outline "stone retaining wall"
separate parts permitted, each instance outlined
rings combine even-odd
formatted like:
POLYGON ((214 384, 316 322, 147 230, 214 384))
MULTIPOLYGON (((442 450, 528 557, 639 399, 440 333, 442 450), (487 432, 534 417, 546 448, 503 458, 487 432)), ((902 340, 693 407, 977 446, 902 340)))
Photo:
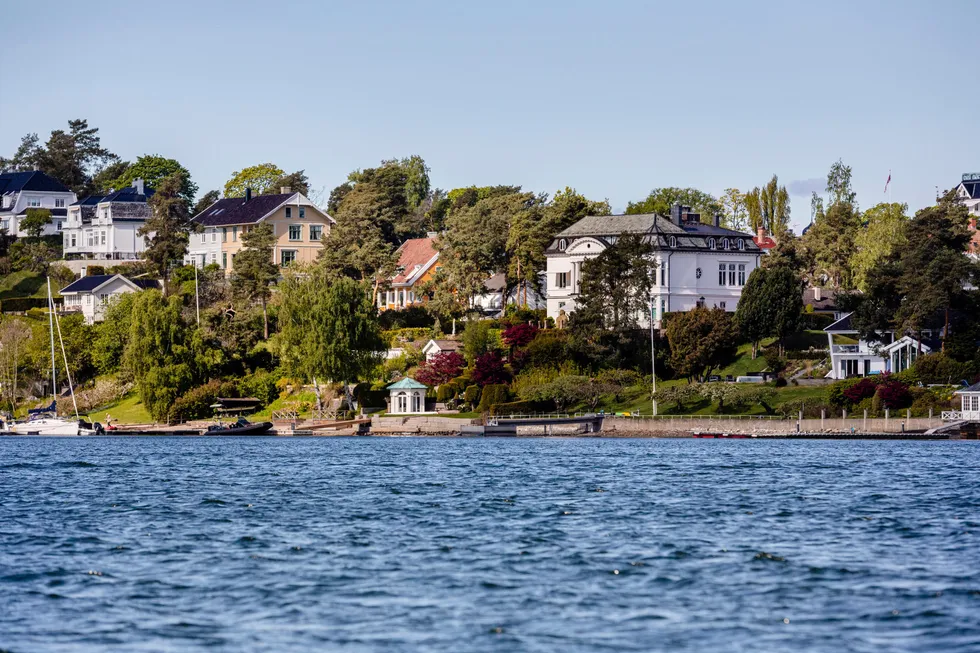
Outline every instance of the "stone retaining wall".
POLYGON ((904 416, 874 419, 848 418, 804 419, 800 421, 793 419, 751 419, 692 417, 635 418, 609 417, 603 420, 602 433, 623 435, 642 434, 685 435, 694 432, 760 434, 790 434, 798 431, 806 433, 833 432, 846 433, 852 431, 856 433, 899 433, 903 431, 925 430, 940 426, 944 423, 939 417, 906 419, 904 416))
POLYGON ((480 424, 480 419, 469 419, 432 416, 371 416, 371 432, 379 434, 390 433, 458 433, 463 424, 480 424))

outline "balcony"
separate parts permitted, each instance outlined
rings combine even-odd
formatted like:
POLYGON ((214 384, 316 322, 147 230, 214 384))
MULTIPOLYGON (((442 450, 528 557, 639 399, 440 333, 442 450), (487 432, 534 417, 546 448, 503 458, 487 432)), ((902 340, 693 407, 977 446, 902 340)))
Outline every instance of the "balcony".
POLYGON ((855 354, 864 353, 860 351, 860 345, 856 344, 846 344, 844 345, 832 345, 832 353, 837 354, 855 354))

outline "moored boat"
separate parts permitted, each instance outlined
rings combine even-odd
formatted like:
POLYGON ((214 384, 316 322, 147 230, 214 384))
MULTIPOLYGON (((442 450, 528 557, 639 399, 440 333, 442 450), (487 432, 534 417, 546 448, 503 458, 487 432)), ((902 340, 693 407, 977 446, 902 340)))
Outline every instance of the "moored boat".
POLYGON ((272 431, 273 425, 271 422, 264 422, 254 423, 250 422, 241 416, 234 424, 223 424, 219 423, 210 426, 202 435, 215 436, 270 435, 277 435, 272 431))

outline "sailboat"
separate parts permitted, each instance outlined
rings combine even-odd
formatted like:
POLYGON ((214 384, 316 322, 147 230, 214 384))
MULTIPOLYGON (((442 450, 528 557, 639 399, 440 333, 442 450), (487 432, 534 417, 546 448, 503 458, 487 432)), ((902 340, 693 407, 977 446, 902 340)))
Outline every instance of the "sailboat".
POLYGON ((8 424, 4 430, 6 434, 25 435, 74 436, 95 434, 101 430, 101 425, 97 424, 93 427, 80 419, 69 372, 67 358, 53 299, 49 277, 47 282, 49 309, 49 323, 51 350, 51 360, 52 402, 48 407, 28 411, 28 420, 8 424), (75 420, 57 416, 57 396, 58 392, 54 333, 57 328, 65 365, 65 370, 75 411, 75 420))

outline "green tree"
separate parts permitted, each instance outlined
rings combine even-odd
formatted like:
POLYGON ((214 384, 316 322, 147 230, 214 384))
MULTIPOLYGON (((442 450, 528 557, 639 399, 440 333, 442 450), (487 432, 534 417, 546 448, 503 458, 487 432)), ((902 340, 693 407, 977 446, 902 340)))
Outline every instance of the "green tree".
POLYGON ((263 317, 263 338, 268 339, 269 335, 267 302, 271 294, 271 285, 278 276, 278 269, 272 260, 276 238, 272 225, 266 221, 242 234, 243 247, 235 257, 231 282, 234 293, 248 301, 260 300, 263 317))
POLYGON ((191 211, 191 216, 197 216, 207 208, 220 199, 220 193, 216 190, 212 190, 205 193, 195 204, 191 211))
POLYGON ((611 245, 594 258, 584 261, 581 268, 582 276, 577 310, 589 316, 604 328, 617 332, 636 329, 639 317, 648 314, 650 293, 652 285, 652 269, 649 257, 653 249, 640 235, 624 233, 611 245))
POLYGON ((670 208, 676 203, 691 207, 694 212, 700 213, 702 222, 709 224, 713 222, 714 216, 723 212, 722 204, 714 196, 694 188, 688 188, 666 187, 653 189, 643 201, 627 203, 626 214, 640 214, 653 213, 667 217, 670 213, 670 208))
POLYGON ((15 172, 30 171, 39 169, 41 162, 41 158, 44 153, 44 148, 40 144, 39 138, 37 133, 29 133, 22 137, 21 143, 16 151, 10 159, 6 158, 0 157, 0 172, 15 172))
POLYGON ((48 209, 28 208, 24 219, 20 222, 20 228, 27 232, 28 236, 34 238, 39 238, 42 234, 46 226, 52 222, 51 217, 51 211, 48 209))
POLYGON ((860 223, 860 216, 856 213, 852 204, 846 203, 837 203, 830 206, 822 217, 818 217, 803 237, 804 246, 808 249, 815 265, 814 272, 817 277, 822 277, 835 289, 849 289, 853 287, 852 260, 856 251, 855 242, 860 223))
POLYGON ((169 295, 168 284, 171 266, 182 259, 187 250, 190 224, 188 206, 181 193, 183 178, 178 174, 173 174, 162 179, 155 193, 148 201, 152 210, 151 216, 138 231, 138 235, 148 237, 148 245, 142 257, 153 266, 154 270, 164 282, 164 294, 169 295))
POLYGON ((725 226, 736 231, 745 231, 748 227, 748 215, 745 194, 741 193, 738 188, 726 188, 720 200, 723 211, 725 226))
POLYGON ((463 349, 466 360, 472 365, 481 355, 498 350, 500 346, 500 341, 490 322, 485 320, 472 320, 467 323, 462 335, 463 349))
POLYGON ((289 188, 291 193, 299 193, 305 196, 309 196, 310 192, 309 180, 305 173, 305 170, 300 170, 292 173, 282 175, 275 180, 270 187, 269 192, 273 194, 279 193, 282 188, 289 188))
POLYGON ((909 221, 907 204, 890 203, 881 203, 864 211, 863 216, 864 225, 855 238, 855 251, 852 257, 851 264, 855 286, 863 292, 867 290, 867 279, 869 271, 881 260, 906 243, 906 228, 909 221))
POLYGON ((91 345, 93 363, 97 371, 101 374, 113 374, 121 371, 122 367, 123 354, 131 332, 131 320, 134 302, 139 293, 125 293, 114 299, 106 308, 103 320, 95 325, 93 341, 91 345))
POLYGON ((853 190, 851 182, 852 176, 852 167, 843 164, 842 160, 839 160, 832 165, 828 174, 826 190, 829 196, 829 206, 833 206, 839 204, 849 204, 857 208, 856 194, 853 190))
POLYGON ((756 357, 760 340, 766 337, 774 336, 780 339, 780 346, 782 350, 782 339, 799 329, 803 307, 802 300, 802 285, 799 277, 788 265, 769 268, 758 268, 752 272, 742 292, 735 315, 735 319, 743 336, 752 343, 752 358, 756 357))
POLYGON ((97 128, 89 127, 86 119, 69 120, 69 131, 53 130, 39 158, 38 169, 59 180, 80 196, 93 194, 95 190, 92 181, 93 175, 106 165, 116 161, 118 157, 102 146, 97 128))
POLYGON ((753 233, 757 233, 760 227, 765 226, 761 201, 761 193, 760 188, 756 187, 744 195, 745 206, 748 224, 753 233))
POLYGON ((22 321, 11 316, 3 316, 0 326, 0 397, 9 408, 12 413, 15 409, 18 396, 18 385, 24 383, 24 378, 25 353, 32 336, 32 330, 22 321))
POLYGON ((690 311, 669 314, 666 320, 666 333, 670 348, 670 364, 675 373, 686 378, 690 381, 697 377, 702 377, 734 355, 737 344, 737 326, 731 315, 722 309, 697 307, 690 311))
POLYGON ((279 343, 283 366, 308 380, 315 379, 342 382, 346 385, 368 376, 381 360, 381 354, 386 348, 381 336, 376 308, 364 286, 349 278, 326 279, 317 269, 302 269, 298 266, 288 270, 279 285, 279 343))
POLYGON ((789 195, 785 186, 779 187, 778 182, 778 177, 774 174, 770 181, 763 188, 759 189, 759 198, 763 225, 768 233, 778 238, 788 229, 790 218, 790 206, 789 195))
POLYGON ((273 163, 263 163, 235 171, 225 185, 223 194, 227 198, 245 196, 246 188, 250 188, 254 194, 258 195, 278 193, 279 189, 275 184, 286 173, 273 163))
POLYGON ((165 177, 176 175, 181 179, 179 195, 184 199, 189 209, 193 204, 194 198, 198 190, 197 184, 193 182, 189 171, 176 160, 153 154, 140 156, 135 162, 131 164, 117 177, 107 182, 101 190, 107 191, 111 188, 118 190, 132 186, 133 182, 138 179, 142 179, 147 187, 156 189, 165 177))

